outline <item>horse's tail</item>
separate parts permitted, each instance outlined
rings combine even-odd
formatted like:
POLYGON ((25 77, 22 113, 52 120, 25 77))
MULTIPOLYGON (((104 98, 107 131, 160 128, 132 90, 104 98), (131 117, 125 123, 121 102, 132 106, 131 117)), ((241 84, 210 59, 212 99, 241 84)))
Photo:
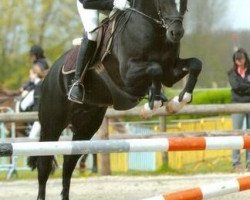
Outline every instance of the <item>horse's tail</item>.
MULTIPOLYGON (((30 156, 29 158, 28 156, 27 164, 31 169, 32 171, 36 169, 38 164, 38 160, 39 156, 30 156)), ((51 168, 52 166, 51 170, 51 174, 52 174, 54 173, 56 168, 58 167, 58 163, 56 159, 55 158, 54 156, 51 164, 52 165, 51 168)))
POLYGON ((31 169, 32 171, 36 169, 37 168, 37 164, 38 156, 30 156, 32 157, 28 157, 27 164, 31 169))

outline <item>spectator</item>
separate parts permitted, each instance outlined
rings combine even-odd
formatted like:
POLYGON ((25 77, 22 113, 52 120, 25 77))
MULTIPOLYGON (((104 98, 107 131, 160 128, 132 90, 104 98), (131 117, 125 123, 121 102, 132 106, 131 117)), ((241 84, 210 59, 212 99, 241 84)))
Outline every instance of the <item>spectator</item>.
POLYGON ((34 64, 39 61, 43 64, 40 66, 42 70, 46 70, 49 69, 49 66, 46 60, 46 58, 44 54, 44 50, 38 45, 33 45, 30 50, 29 54, 31 62, 34 64))
MULTIPOLYGON (((41 91, 41 87, 42 81, 45 75, 44 71, 42 71, 41 66, 39 62, 36 62, 30 70, 30 81, 34 86, 26 95, 21 101, 20 105, 21 111, 38 111, 40 101, 41 91)), ((40 134, 41 126, 39 122, 40 121, 35 121, 32 126, 31 130, 29 134, 29 138, 35 138, 39 136, 40 134)))
MULTIPOLYGON (((242 48, 239 48, 233 55, 233 67, 228 73, 229 82, 231 86, 232 102, 235 103, 250 103, 250 64, 248 55, 246 51, 242 48)), ((234 129, 242 129, 243 127, 244 118, 246 118, 246 124, 247 124, 246 128, 250 128, 250 114, 244 114, 239 113, 235 114, 232 114, 233 126, 234 129)), ((234 168, 236 172, 240 172, 244 170, 244 168, 241 162, 240 150, 233 150, 232 155, 232 163, 234 168)), ((249 172, 250 170, 250 150, 246 150, 246 168, 249 172)))
MULTIPOLYGON (((37 63, 39 64, 37 66, 46 74, 49 68, 49 67, 48 63, 44 54, 44 50, 38 45, 33 45, 30 50, 29 53, 30 60, 31 62, 31 66, 32 66, 37 63)), ((21 88, 22 96, 24 97, 30 91, 34 89, 34 83, 31 81, 27 81, 21 88)))

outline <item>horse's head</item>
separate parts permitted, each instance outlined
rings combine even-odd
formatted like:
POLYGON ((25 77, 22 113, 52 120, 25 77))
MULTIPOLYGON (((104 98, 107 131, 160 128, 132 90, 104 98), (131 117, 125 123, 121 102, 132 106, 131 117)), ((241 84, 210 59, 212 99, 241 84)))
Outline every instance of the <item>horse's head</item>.
POLYGON ((180 41, 184 34, 183 21, 183 17, 187 9, 187 0, 131 0, 131 2, 132 8, 130 9, 144 17, 144 18, 157 24, 166 30, 166 37, 167 41, 176 43, 180 41))
POLYGON ((155 2, 158 14, 163 26, 166 30, 166 37, 168 41, 173 42, 179 42, 183 36, 184 34, 183 21, 183 17, 187 9, 187 0, 154 0, 155 2))

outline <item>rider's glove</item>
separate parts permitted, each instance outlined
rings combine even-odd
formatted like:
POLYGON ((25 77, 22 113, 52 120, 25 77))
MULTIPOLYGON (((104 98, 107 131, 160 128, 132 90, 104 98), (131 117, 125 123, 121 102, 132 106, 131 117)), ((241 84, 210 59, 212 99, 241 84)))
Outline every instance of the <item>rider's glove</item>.
POLYGON ((126 0, 114 0, 114 4, 113 2, 114 8, 121 10, 125 10, 129 8, 130 8, 130 3, 126 0))

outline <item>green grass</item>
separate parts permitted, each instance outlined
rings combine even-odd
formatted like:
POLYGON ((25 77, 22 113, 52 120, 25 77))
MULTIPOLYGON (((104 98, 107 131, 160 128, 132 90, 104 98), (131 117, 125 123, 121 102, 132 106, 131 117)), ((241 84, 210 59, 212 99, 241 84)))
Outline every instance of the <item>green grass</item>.
MULTIPOLYGON (((26 170, 18 170, 18 172, 13 174, 13 175, 11 178, 11 180, 24 180, 33 179, 37 179, 37 170, 32 171, 28 169, 26 170)), ((78 168, 76 168, 73 173, 73 177, 76 178, 92 176, 93 174, 88 170, 85 172, 80 172, 78 168)), ((23 167, 27 161, 27 159, 28 158, 19 156, 17 160, 17 166, 19 167, 23 167)), ((61 178, 62 174, 62 170, 61 168, 57 168, 54 173, 50 175, 50 178, 61 178)), ((6 180, 7 174, 8 173, 4 171, 0 171, 0 181, 6 180)), ((56 159, 60 166, 63 162, 63 156, 57 156, 56 159)), ((10 158, 1 158, 0 161, 4 163, 7 163, 9 159, 10 158)))
MULTIPOLYGON (((37 172, 35 171, 32 172, 32 171, 21 170, 14 174, 13 175, 11 179, 11 180, 15 180, 36 179, 37 177, 37 172)), ((56 170, 56 172, 52 175, 50 176, 53 178, 59 178, 61 175, 61 170, 56 170)), ((6 178, 6 172, 0 172, 0 180, 5 180, 6 178)))
MULTIPOLYGON (((149 171, 138 171, 130 170, 127 172, 112 172, 112 175, 138 176, 155 175, 190 175, 199 174, 222 173, 232 173, 233 171, 231 163, 231 161, 228 157, 224 159, 216 159, 203 161, 195 163, 191 163, 186 165, 182 168, 178 170, 170 168, 167 164, 162 165, 160 168, 153 172, 149 171)), ((16 177, 15 175, 14 175, 11 180, 23 180, 36 179, 37 177, 37 171, 19 171, 16 177)), ((96 176, 100 176, 100 173, 96 174, 90 173, 92 172, 88 170, 82 173, 77 169, 76 169, 73 174, 73 178, 78 178, 96 176)), ((61 169, 57 169, 54 174, 49 177, 53 179, 57 178, 61 178, 62 171, 61 169)), ((6 180, 6 172, 0 172, 0 181, 2 181, 6 180)))
MULTIPOLYGON (((33 180, 37 179, 37 171, 35 171, 21 170, 16 173, 18 174, 13 174, 13 175, 10 180, 33 180)), ((94 174, 90 171, 88 170, 84 172, 81 172, 77 169, 75 169, 73 174, 72 177, 75 178, 89 177, 94 176, 99 176, 98 174, 94 174)), ((55 179, 63 177, 62 176, 62 170, 57 168, 53 175, 52 173, 50 176, 51 179, 55 179)), ((0 174, 0 181, 5 181, 7 173, 1 171, 0 174)))
MULTIPOLYGON (((208 159, 201 161, 184 165, 181 169, 174 169, 170 168, 167 164, 164 164, 155 171, 140 171, 130 170, 127 172, 112 172, 112 175, 134 176, 157 175, 189 175, 198 174, 221 173, 232 173, 233 171, 232 165, 231 162, 231 158, 227 156, 228 157, 221 157, 213 159, 208 159)), ((37 177, 37 172, 36 170, 34 171, 25 170, 21 171, 18 171, 17 175, 12 176, 12 180, 21 180, 36 179, 37 177)), ((83 172, 79 171, 78 165, 77 167, 74 171, 73 176, 74 178, 78 178, 94 176, 100 176, 101 174, 100 173, 94 174, 89 170, 87 170, 83 172)), ((58 168, 54 171, 56 172, 49 177, 53 179, 57 178, 61 178, 62 172, 62 168, 58 168)), ((0 174, 0 181, 6 180, 6 177, 7 173, 1 171, 0 174)), ((60 157, 58 159, 59 163, 63 163, 60 157)), ((242 153, 241 157, 244 158, 246 154, 242 153)))

